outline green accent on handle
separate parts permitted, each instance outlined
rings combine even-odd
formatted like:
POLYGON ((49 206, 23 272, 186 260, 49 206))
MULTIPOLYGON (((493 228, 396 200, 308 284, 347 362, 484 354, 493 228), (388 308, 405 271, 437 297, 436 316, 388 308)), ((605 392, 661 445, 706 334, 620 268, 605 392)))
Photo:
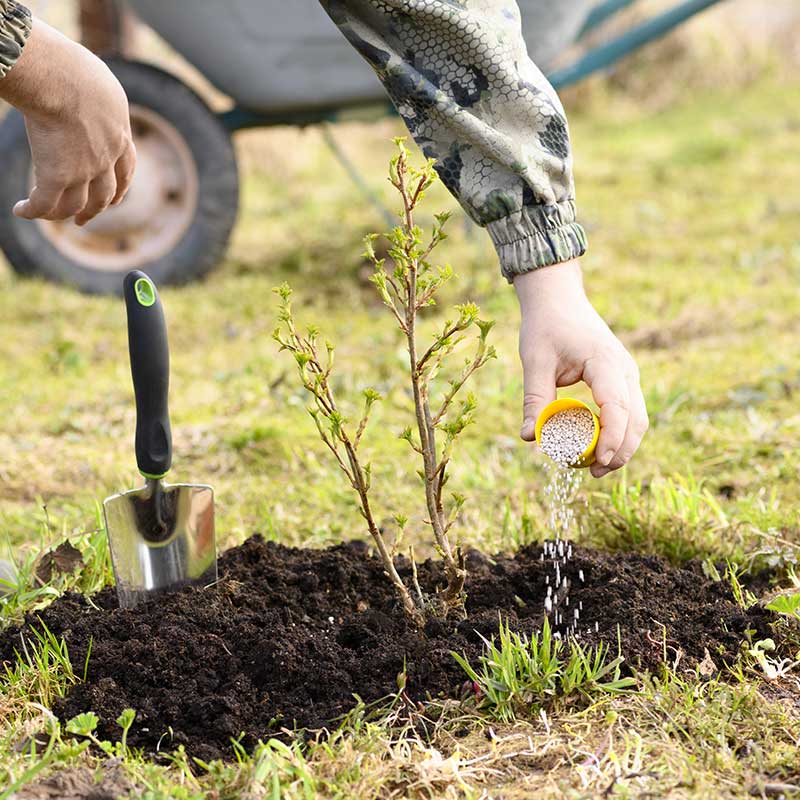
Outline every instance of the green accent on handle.
POLYGON ((144 278, 140 278, 136 282, 134 287, 137 300, 142 306, 149 307, 155 303, 156 298, 155 289, 152 283, 148 280, 144 278))
POLYGON ((140 474, 146 479, 157 480, 163 479, 168 473, 166 472, 157 475, 148 473, 140 470, 140 474))

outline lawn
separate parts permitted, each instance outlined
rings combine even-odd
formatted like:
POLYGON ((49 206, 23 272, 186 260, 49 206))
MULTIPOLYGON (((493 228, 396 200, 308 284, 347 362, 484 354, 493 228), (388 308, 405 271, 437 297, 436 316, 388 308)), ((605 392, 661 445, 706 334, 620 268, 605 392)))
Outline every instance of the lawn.
MULTIPOLYGON (((795 458, 800 427, 800 295, 798 89, 767 75, 743 89, 693 92, 656 113, 637 108, 601 89, 571 113, 580 214, 591 240, 583 265, 588 290, 599 310, 638 359, 652 423, 642 448, 623 474, 581 484, 574 539, 614 551, 637 551, 662 555, 676 564, 700 558, 708 569, 739 571, 759 598, 790 585, 800 546, 797 513, 800 484, 795 458)), ((0 676, 0 798, 46 796, 21 787, 67 771, 76 780, 101 780, 136 797, 748 797, 800 792, 800 693, 797 626, 786 622, 774 632, 779 654, 790 661, 776 671, 777 657, 746 644, 735 667, 712 675, 669 669, 639 676, 634 692, 593 694, 588 703, 557 702, 505 721, 472 704, 440 703, 420 713, 431 719, 423 736, 395 703, 373 718, 356 711, 335 735, 316 744, 268 742, 254 753, 192 771, 185 756, 157 766, 122 748, 105 758, 63 734, 32 748, 43 732, 55 731, 47 704, 85 669, 56 656, 0 676)), ((356 190, 315 131, 250 132, 240 138, 243 190, 241 218, 226 262, 203 284, 161 291, 170 325, 175 479, 213 483, 217 497, 217 530, 222 549, 239 544, 255 532, 285 544, 317 547, 366 535, 354 498, 317 437, 293 363, 272 341, 278 304, 271 288, 287 280, 294 287, 297 317, 317 325, 337 346, 338 392, 357 401, 366 385, 384 394, 367 440, 382 521, 402 509, 419 556, 426 556, 420 488, 399 431, 412 421, 401 373, 403 344, 370 283, 361 238, 385 224, 356 190)), ((0 606, 4 626, 69 588, 92 591, 110 580, 97 503, 137 482, 132 446, 134 420, 123 303, 17 278, 5 266, 0 271, 0 449, 0 544, 21 564, 67 537, 84 553, 85 569, 18 592, 0 606)), ((448 306, 470 299, 496 324, 491 336, 498 356, 475 377, 478 422, 465 433, 450 480, 467 498, 462 525, 465 543, 495 553, 547 538, 542 457, 518 438, 522 392, 516 349, 518 314, 514 293, 501 278, 487 236, 465 222, 441 186, 427 197, 428 212, 457 211, 441 253, 457 274, 425 328, 440 327, 448 306)), ((394 202, 384 176, 399 123, 345 123, 334 133, 385 202, 394 202)))

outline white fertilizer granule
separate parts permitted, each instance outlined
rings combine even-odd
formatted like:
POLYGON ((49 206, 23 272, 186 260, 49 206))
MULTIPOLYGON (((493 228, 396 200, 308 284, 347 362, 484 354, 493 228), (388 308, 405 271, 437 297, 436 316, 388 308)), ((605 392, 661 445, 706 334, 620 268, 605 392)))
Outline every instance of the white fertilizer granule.
POLYGON ((566 466, 571 466, 577 462, 591 443, 594 433, 594 421, 592 413, 588 409, 582 408, 566 409, 556 414, 544 423, 541 432, 539 446, 544 453, 559 464, 566 466))
MULTIPOLYGON (((544 464, 549 479, 545 492, 549 528, 555 540, 544 542, 542 555, 544 560, 550 563, 551 575, 546 576, 547 595, 544 601, 544 612, 554 627, 564 626, 564 634, 568 636, 577 634, 582 606, 582 602, 565 617, 563 610, 570 607, 569 591, 571 582, 562 570, 567 571, 567 565, 573 556, 573 549, 569 539, 576 538, 579 526, 572 506, 581 480, 581 470, 572 469, 591 443, 594 433, 594 420, 590 410, 583 408, 565 410, 554 415, 543 425, 539 441, 540 449, 553 460, 544 464)), ((578 580, 584 583, 583 571, 579 569, 578 580)), ((561 635, 561 630, 553 635, 561 635)))

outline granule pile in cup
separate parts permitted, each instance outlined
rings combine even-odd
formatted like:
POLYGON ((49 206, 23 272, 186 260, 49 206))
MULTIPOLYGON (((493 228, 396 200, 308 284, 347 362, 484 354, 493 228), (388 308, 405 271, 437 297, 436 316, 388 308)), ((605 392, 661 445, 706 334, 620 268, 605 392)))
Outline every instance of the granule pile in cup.
POLYGON ((594 434, 594 421, 592 413, 587 408, 572 408, 557 413, 545 422, 541 431, 539 445, 542 451, 557 463, 566 466, 571 466, 578 462, 581 456, 591 444, 594 434))

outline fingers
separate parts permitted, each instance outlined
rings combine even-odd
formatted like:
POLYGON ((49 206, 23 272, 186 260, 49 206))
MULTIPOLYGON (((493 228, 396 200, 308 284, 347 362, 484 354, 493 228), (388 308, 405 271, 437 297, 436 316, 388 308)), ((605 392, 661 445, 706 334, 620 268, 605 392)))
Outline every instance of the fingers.
POLYGON ((132 182, 136 165, 136 150, 132 143, 125 153, 117 162, 114 169, 117 185, 116 192, 111 202, 114 206, 120 203, 125 196, 132 182))
POLYGON ((584 371, 584 379, 591 389, 595 401, 600 409, 600 434, 596 449, 598 467, 607 467, 623 445, 628 425, 630 413, 630 392, 623 368, 615 360, 606 358, 594 358, 587 361, 584 371))
POLYGON ((14 216, 26 219, 64 220, 74 217, 77 225, 85 224, 112 204, 116 205, 123 199, 132 181, 136 162, 135 150, 132 145, 116 163, 113 170, 107 171, 90 182, 63 187, 56 184, 46 185, 36 185, 28 198, 17 203, 13 209, 14 216))
POLYGON ((59 220, 67 219, 74 216, 82 211, 86 205, 88 197, 88 184, 82 184, 82 185, 70 187, 63 192, 55 208, 52 212, 45 216, 46 219, 59 220))
POLYGON ((627 464, 638 449, 649 426, 648 414, 637 371, 633 370, 627 378, 630 402, 630 411, 624 439, 622 445, 606 467, 596 463, 592 466, 591 471, 594 477, 602 477, 612 471, 618 469, 627 464))
POLYGON ((532 361, 528 363, 523 362, 524 378, 523 421, 520 437, 526 441, 535 441, 535 424, 539 414, 547 404, 556 399, 556 361, 532 361))
POLYGON ((83 225, 109 206, 118 194, 118 185, 115 173, 109 171, 89 183, 72 186, 62 190, 52 187, 35 186, 28 199, 21 201, 14 206, 13 212, 17 217, 28 219, 64 220, 75 217, 76 224, 83 225))
POLYGON ((88 191, 88 200, 83 210, 75 216, 75 223, 81 227, 110 205, 117 192, 117 180, 113 172, 108 172, 89 183, 88 191))
POLYGON ((591 468, 592 476, 599 478, 627 464, 638 448, 649 424, 645 401, 640 385, 638 369, 629 354, 623 350, 623 364, 616 359, 598 359, 587 363, 584 376, 600 409, 601 432, 596 450, 597 460, 591 468))

